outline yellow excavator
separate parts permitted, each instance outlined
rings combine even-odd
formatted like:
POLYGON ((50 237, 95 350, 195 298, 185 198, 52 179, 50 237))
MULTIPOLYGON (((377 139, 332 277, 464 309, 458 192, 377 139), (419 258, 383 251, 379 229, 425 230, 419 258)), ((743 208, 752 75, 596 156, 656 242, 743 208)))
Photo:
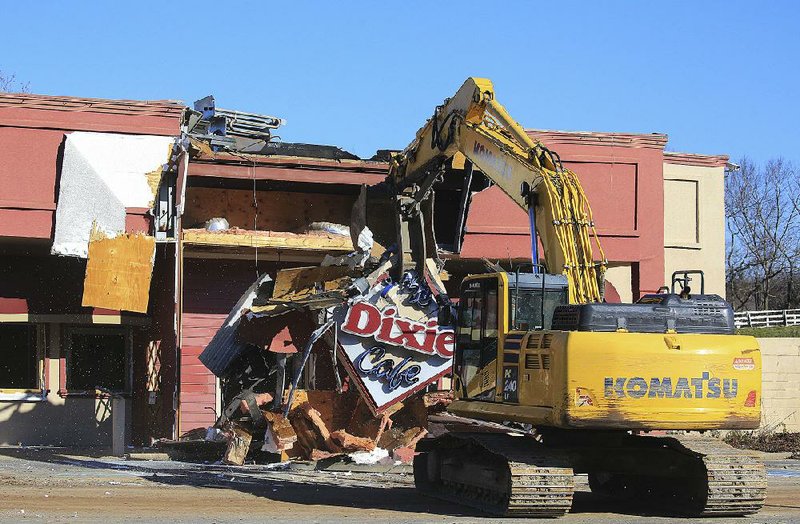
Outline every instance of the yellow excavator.
POLYGON ((575 473, 587 473, 592 491, 606 496, 651 501, 694 516, 753 514, 763 505, 766 488, 765 468, 756 459, 698 431, 757 428, 760 421, 761 365, 759 345, 753 337, 734 334, 732 308, 719 296, 705 293, 702 272, 685 271, 674 274, 671 292, 645 295, 634 304, 607 304, 602 301, 604 263, 590 209, 576 175, 563 166, 557 154, 531 139, 496 100, 491 81, 470 77, 453 97, 441 104, 405 151, 394 156, 389 172, 397 209, 397 238, 403 261, 399 270, 428 271, 438 259, 432 224, 432 192, 449 159, 460 153, 530 215, 532 270, 498 271, 467 276, 461 284, 454 322, 440 296, 440 323, 455 323, 456 341, 453 369, 454 396, 446 433, 419 442, 414 463, 415 484, 422 493, 504 516, 554 517, 571 510, 575 473), (691 295, 688 282, 698 277, 701 293, 691 295), (544 265, 539 265, 538 238, 542 242, 544 265), (595 261, 593 242, 600 256, 595 261))

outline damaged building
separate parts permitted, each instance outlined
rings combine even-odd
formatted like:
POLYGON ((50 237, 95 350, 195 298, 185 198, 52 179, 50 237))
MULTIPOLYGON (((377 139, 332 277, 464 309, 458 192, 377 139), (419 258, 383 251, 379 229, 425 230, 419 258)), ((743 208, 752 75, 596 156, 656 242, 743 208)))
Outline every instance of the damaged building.
MULTIPOLYGON (((0 443, 108 446, 114 441, 146 446, 159 439, 174 440, 193 431, 203 439, 220 418, 243 419, 242 428, 225 426, 243 445, 228 450, 234 463, 255 434, 261 448, 290 457, 319 458, 356 450, 407 449, 424 434, 426 415, 443 407, 448 387, 448 330, 422 322, 435 311, 420 294, 420 282, 387 277, 386 254, 395 233, 392 203, 383 188, 390 153, 383 150, 367 161, 333 146, 281 142, 273 137, 284 122, 279 118, 217 108, 211 96, 193 104, 0 94, 0 443), (374 355, 358 358, 373 347, 364 341, 380 340, 381 311, 405 306, 400 317, 425 336, 401 350, 410 359, 402 370, 374 355), (346 303, 354 285, 370 298, 359 308, 335 309, 346 303), (325 315, 352 315, 336 319, 351 330, 314 332, 333 318, 325 315)), ((529 131, 530 135, 560 153, 565 165, 579 173, 590 198, 610 265, 605 289, 607 301, 629 300, 657 289, 682 259, 705 271, 708 291, 724 293, 722 249, 714 243, 722 238, 722 179, 727 157, 665 153, 666 135, 529 131), (683 207, 663 206, 667 193, 683 207)), ((506 266, 530 258, 528 218, 464 159, 454 158, 437 186, 433 213, 439 257, 445 262, 437 286, 457 301, 457 285, 466 274, 485 270, 486 260, 506 266)))
POLYGON ((180 133, 183 105, 169 101, 147 102, 59 97, 24 94, 0 94, 0 298, 0 440, 3 444, 110 446, 115 432, 124 438, 126 426, 146 435, 152 429, 155 409, 172 410, 171 394, 164 400, 161 392, 174 390, 173 297, 167 292, 173 280, 168 261, 153 265, 154 260, 173 259, 174 245, 155 245, 151 235, 150 207, 161 175, 169 169, 171 144, 180 133), (167 293, 149 293, 151 286, 167 293))

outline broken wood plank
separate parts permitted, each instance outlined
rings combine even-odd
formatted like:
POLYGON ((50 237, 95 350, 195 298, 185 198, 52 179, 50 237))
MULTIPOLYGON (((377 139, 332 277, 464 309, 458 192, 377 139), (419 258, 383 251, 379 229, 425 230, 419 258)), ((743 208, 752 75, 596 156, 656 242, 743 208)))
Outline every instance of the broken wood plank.
POLYGON ((82 301, 82 306, 143 313, 147 313, 155 250, 155 238, 144 234, 126 234, 111 238, 95 230, 90 238, 82 301))
POLYGON ((325 442, 318 442, 318 436, 314 431, 309 421, 296 410, 289 413, 288 418, 295 433, 297 438, 296 443, 291 449, 285 450, 290 457, 295 457, 304 459, 308 459, 314 449, 318 449, 325 442))
POLYGON ((313 449, 310 454, 309 458, 314 461, 318 461, 337 456, 343 453, 337 452, 331 452, 323 450, 317 449, 313 449))
POLYGON ((331 439, 339 446, 347 452, 364 451, 373 451, 376 447, 376 443, 371 439, 364 437, 358 437, 351 434, 344 430, 338 430, 331 433, 331 439))
POLYGON ((404 430, 394 428, 384 433, 378 443, 378 446, 382 448, 392 450, 400 448, 414 448, 417 442, 423 438, 428 432, 424 427, 414 427, 404 430))
POLYGON ((268 423, 265 433, 265 443, 262 450, 272 453, 280 454, 284 455, 286 451, 291 450, 298 439, 297 434, 288 419, 281 414, 267 411, 264 416, 268 423))
POLYGON ((325 266, 323 267, 305 267, 286 269, 277 272, 271 299, 277 301, 299 301, 310 297, 317 293, 344 290, 349 284, 351 280, 348 276, 349 268, 345 266, 325 266))
POLYGON ((276 248, 330 252, 351 252, 353 248, 351 240, 347 237, 339 235, 303 234, 296 234, 285 232, 234 230, 225 232, 210 232, 198 229, 183 230, 183 240, 184 244, 218 246, 234 246, 256 248, 276 248))
POLYGON ((358 401, 352 412, 352 416, 346 427, 355 435, 366 437, 376 442, 380 439, 383 433, 392 426, 392 421, 391 417, 395 412, 403 407, 403 403, 398 403, 377 417, 373 415, 371 410, 360 396, 358 401))
POLYGON ((289 412, 289 420, 298 437, 297 442, 305 453, 306 459, 314 449, 325 450, 335 453, 339 453, 343 450, 330 438, 330 432, 319 412, 306 402, 289 412))

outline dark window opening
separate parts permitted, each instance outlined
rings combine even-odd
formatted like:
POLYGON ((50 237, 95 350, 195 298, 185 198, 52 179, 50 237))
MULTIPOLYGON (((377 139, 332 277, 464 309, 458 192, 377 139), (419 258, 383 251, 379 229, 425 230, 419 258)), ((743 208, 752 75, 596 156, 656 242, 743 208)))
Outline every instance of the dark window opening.
POLYGON ((0 389, 35 389, 39 387, 37 375, 37 360, 35 326, 27 324, 0 325, 0 389))
POLYGON ((71 333, 68 361, 67 388, 71 391, 95 391, 98 387, 107 389, 114 392, 125 392, 127 365, 126 336, 122 333, 79 332, 71 333))

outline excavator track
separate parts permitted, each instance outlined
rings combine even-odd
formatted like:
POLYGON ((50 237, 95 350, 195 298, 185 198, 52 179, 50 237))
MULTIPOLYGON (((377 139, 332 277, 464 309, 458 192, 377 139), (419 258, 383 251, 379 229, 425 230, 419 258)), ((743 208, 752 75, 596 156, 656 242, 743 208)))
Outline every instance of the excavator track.
POLYGON ((414 461, 415 484, 418 490, 426 495, 468 506, 490 514, 501 516, 528 517, 556 517, 564 515, 571 508, 574 489, 573 472, 564 456, 556 450, 548 449, 529 436, 494 433, 452 433, 445 436, 420 442, 417 447, 418 454, 414 461))
POLYGON ((755 458, 717 439, 699 436, 683 435, 674 438, 683 448, 696 455, 702 460, 705 471, 705 479, 699 479, 701 485, 705 484, 705 496, 699 499, 703 506, 697 509, 700 516, 741 516, 753 514, 760 510, 765 501, 767 485, 765 466, 755 458))
POLYGON ((589 472, 589 482, 593 492, 615 498, 633 500, 640 504, 662 507, 669 512, 699 517, 712 516, 745 516, 758 512, 764 504, 767 486, 765 467, 757 459, 715 438, 689 434, 661 437, 629 436, 623 447, 593 450, 611 457, 637 456, 636 466, 624 472, 589 472))

